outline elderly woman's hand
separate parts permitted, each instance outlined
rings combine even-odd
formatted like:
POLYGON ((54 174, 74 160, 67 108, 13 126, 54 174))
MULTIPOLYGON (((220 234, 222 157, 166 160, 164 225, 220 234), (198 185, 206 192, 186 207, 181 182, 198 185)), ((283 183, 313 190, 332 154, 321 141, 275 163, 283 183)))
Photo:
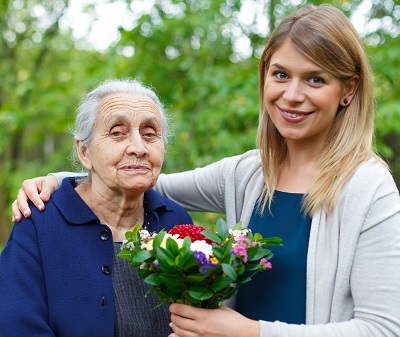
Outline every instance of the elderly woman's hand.
POLYGON ((45 209, 44 203, 48 201, 51 195, 58 187, 58 183, 56 178, 51 175, 40 177, 26 180, 22 183, 22 186, 18 193, 17 199, 12 203, 12 222, 19 222, 22 218, 22 214, 24 217, 28 217, 32 214, 28 204, 28 200, 31 200, 36 207, 41 211, 45 209))

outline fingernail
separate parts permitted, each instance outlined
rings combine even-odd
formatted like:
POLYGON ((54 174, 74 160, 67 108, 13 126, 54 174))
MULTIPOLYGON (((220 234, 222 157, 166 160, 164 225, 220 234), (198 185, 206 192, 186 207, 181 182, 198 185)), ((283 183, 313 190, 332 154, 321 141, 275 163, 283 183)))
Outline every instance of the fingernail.
POLYGON ((12 222, 16 221, 15 220, 15 216, 13 214, 12 218, 12 222))
POLYGON ((43 207, 42 205, 38 205, 38 209, 41 211, 43 207))
POLYGON ((23 213, 25 218, 26 216, 27 218, 27 213, 29 212, 25 211, 23 213))

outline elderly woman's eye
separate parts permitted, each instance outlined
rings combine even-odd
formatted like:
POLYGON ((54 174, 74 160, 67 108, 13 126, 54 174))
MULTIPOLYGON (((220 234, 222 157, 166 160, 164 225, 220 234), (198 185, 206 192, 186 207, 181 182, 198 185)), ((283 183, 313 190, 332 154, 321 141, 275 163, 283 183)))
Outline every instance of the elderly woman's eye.
POLYGON ((151 139, 156 137, 157 136, 155 132, 146 132, 148 133, 144 133, 143 136, 144 138, 151 139))

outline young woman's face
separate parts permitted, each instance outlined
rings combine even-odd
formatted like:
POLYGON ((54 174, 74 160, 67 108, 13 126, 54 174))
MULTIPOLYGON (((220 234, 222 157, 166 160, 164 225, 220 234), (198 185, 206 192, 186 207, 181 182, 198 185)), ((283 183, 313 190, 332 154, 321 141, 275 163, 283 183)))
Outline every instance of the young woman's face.
POLYGON ((111 190, 115 193, 127 193, 141 194, 155 185, 160 173, 164 157, 164 144, 162 136, 162 122, 160 113, 157 106, 152 99, 143 95, 136 95, 125 93, 115 93, 105 97, 101 103, 93 133, 93 138, 89 149, 85 150, 81 158, 86 167, 90 170, 92 178, 92 185, 96 184, 96 188, 105 193, 105 189, 111 190))
POLYGON ((289 38, 271 57, 265 83, 265 100, 270 118, 280 133, 289 143, 293 141, 316 146, 323 144, 335 118, 340 103, 346 95, 343 83, 309 60, 295 48, 289 38))

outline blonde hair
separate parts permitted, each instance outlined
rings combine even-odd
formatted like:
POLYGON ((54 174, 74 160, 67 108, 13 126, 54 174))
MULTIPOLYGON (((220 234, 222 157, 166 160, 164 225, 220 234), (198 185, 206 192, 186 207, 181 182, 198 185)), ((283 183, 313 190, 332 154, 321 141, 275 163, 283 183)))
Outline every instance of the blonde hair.
POLYGON ((355 172, 359 165, 375 155, 372 146, 374 130, 374 105, 370 65, 361 41, 353 26, 342 12, 330 5, 305 6, 284 19, 272 34, 265 48, 261 58, 259 67, 260 83, 260 113, 257 140, 257 144, 260 151, 265 184, 260 199, 262 212, 271 203, 276 186, 281 165, 287 154, 287 147, 285 139, 281 136, 271 120, 265 105, 265 79, 272 54, 288 39, 304 55, 312 62, 325 70, 338 79, 345 83, 355 76, 359 76, 360 82, 356 93, 350 104, 344 107, 338 107, 338 111, 318 161, 318 172, 310 189, 303 199, 303 210, 312 216, 319 207, 323 207, 328 213, 333 210, 343 186, 355 172))

